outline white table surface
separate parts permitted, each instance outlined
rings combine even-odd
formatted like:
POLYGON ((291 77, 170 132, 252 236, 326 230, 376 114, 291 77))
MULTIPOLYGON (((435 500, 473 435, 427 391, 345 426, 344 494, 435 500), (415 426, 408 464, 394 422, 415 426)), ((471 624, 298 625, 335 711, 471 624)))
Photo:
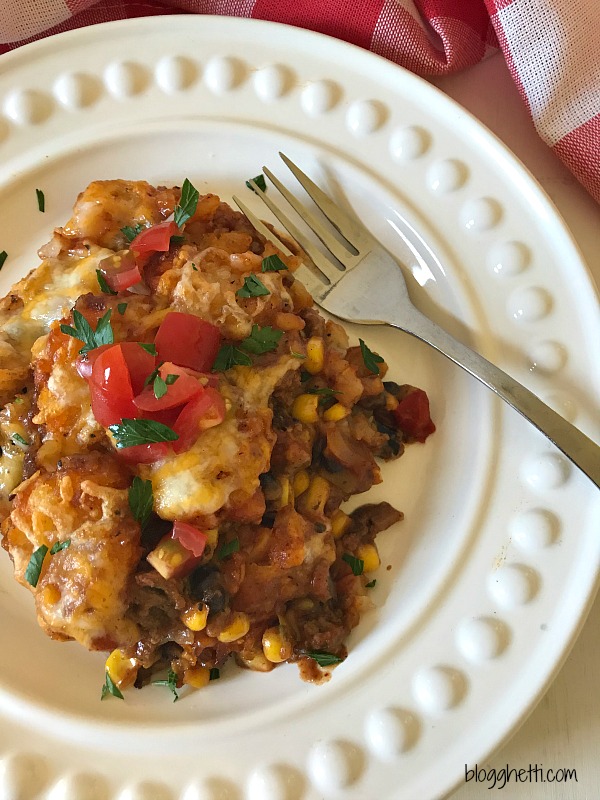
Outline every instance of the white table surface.
MULTIPOLYGON (((598 596, 575 645, 547 693, 515 734, 479 766, 487 769, 528 768, 530 764, 545 769, 576 769, 577 782, 557 783, 509 783, 502 790, 489 788, 487 783, 465 782, 451 794, 452 800, 473 800, 496 794, 508 800, 598 800, 600 796, 600 596, 598 596)), ((496 55, 472 69, 454 76, 431 81, 476 116, 508 146, 532 173, 549 195, 570 228, 583 253, 596 282, 600 288, 600 207, 539 138, 501 56, 496 55)))

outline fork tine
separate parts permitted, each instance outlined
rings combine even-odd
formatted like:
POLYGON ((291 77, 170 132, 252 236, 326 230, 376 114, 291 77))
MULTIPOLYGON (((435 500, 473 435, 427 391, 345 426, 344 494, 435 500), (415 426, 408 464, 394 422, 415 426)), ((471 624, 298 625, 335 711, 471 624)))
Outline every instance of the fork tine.
POLYGON ((249 182, 256 193, 288 232, 299 244, 310 258, 313 263, 324 276, 324 280, 328 283, 335 283, 343 276, 344 271, 336 268, 332 261, 325 257, 314 244, 276 205, 260 188, 253 180, 249 182))
POLYGON ((347 262, 355 256, 358 255, 358 251, 351 245, 346 246, 337 239, 309 211, 285 186, 265 165, 262 169, 264 173, 294 209, 340 263, 346 266, 351 266, 347 262))
POLYGON ((326 193, 318 186, 283 153, 279 152, 281 158, 310 197, 338 231, 357 251, 362 247, 371 244, 372 238, 368 232, 357 219, 353 218, 336 205, 326 193))
POLYGON ((294 255, 284 242, 257 217, 235 194, 232 199, 251 223, 256 230, 268 239, 274 242, 282 252, 287 255, 294 255))
MULTIPOLYGON (((282 240, 275 234, 238 198, 234 194, 233 199, 236 204, 249 220, 255 229, 277 245, 282 252, 287 255, 294 255, 282 240)), ((294 276, 302 282, 313 297, 318 299, 323 295, 324 291, 328 288, 322 280, 319 280, 308 267, 302 265, 294 271, 294 276)))

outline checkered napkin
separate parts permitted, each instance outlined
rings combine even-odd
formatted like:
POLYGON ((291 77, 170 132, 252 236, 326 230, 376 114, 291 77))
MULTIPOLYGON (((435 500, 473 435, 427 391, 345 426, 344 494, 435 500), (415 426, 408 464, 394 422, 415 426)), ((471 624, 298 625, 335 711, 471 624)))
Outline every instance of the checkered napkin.
POLYGON ((319 31, 367 48, 421 75, 442 75, 471 66, 500 46, 513 78, 529 110, 538 133, 600 203, 600 0, 342 0, 150 0, 0 0, 0 53, 50 34, 115 19, 177 13, 194 13, 238 16, 271 20, 319 31))

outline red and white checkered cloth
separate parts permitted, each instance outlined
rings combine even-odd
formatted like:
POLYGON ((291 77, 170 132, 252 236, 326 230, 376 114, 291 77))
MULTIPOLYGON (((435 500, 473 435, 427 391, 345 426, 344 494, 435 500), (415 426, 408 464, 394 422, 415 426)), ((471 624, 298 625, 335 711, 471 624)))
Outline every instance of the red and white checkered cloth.
POLYGON ((538 133, 600 203, 600 0, 341 0, 180 0, 0 0, 0 53, 50 34, 105 21, 162 14, 187 13, 228 15, 272 20, 319 31, 371 50, 421 75, 442 75, 471 66, 485 57, 492 49, 501 48, 518 89, 528 107, 538 133))

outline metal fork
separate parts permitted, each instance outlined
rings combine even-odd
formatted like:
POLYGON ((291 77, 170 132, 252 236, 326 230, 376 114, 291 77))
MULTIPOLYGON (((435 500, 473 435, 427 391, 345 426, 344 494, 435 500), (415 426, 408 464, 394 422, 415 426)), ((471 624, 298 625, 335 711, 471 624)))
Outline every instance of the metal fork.
MULTIPOLYGON (((263 167, 263 172, 339 263, 330 260, 254 181, 249 182, 255 192, 312 261, 311 267, 303 265, 294 273, 311 293, 317 304, 335 316, 353 323, 385 324, 402 330, 429 344, 487 386, 534 425, 598 486, 600 486, 600 447, 518 382, 471 349, 455 339, 415 307, 409 297, 405 281, 398 263, 360 223, 346 214, 305 174, 281 152, 281 158, 310 197, 344 239, 344 244, 294 196, 268 168, 263 167)), ((255 227, 289 254, 290 250, 238 197, 234 201, 255 227)))

